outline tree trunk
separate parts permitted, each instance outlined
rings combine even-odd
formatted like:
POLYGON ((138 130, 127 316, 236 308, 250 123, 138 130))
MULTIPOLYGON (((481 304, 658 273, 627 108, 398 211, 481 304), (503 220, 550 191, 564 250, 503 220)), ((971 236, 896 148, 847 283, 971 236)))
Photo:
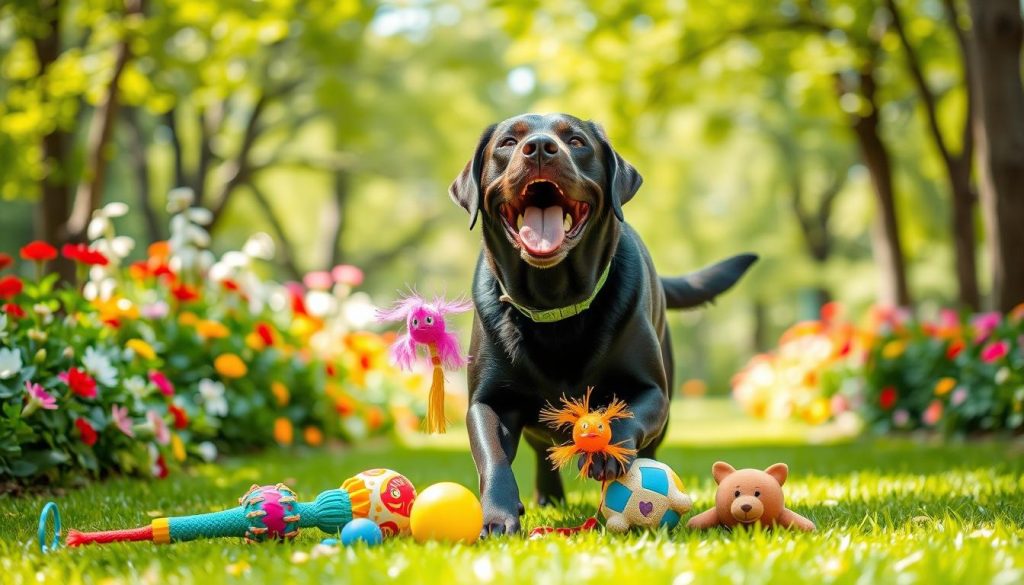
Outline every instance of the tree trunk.
POLYGON ((1024 300, 1024 92, 1021 81, 1022 18, 1019 0, 970 0, 973 29, 970 36, 978 101, 975 129, 978 147, 981 201, 987 228, 987 241, 993 276, 993 305, 997 310, 1008 311, 1024 300))
MULTIPOLYGON (((880 136, 878 106, 874 98, 876 85, 873 71, 870 65, 859 74, 859 92, 869 105, 869 112, 854 115, 852 126, 865 164, 869 171, 876 196, 877 213, 876 232, 873 237, 874 253, 881 270, 880 301, 885 304, 910 308, 912 302, 907 281, 905 262, 903 255, 896 209, 890 154, 880 136)), ((846 91, 840 81, 839 90, 841 94, 846 91)))
POLYGON ((976 232, 974 222, 974 212, 976 196, 970 184, 970 160, 956 160, 956 166, 950 169, 952 201, 952 229, 956 262, 955 260, 960 305, 973 311, 980 311, 981 305, 977 274, 976 247, 976 232))
POLYGON ((148 164, 147 149, 148 142, 138 107, 127 108, 125 113, 128 121, 128 136, 130 159, 137 180, 138 198, 139 208, 143 215, 147 229, 148 242, 152 243, 164 239, 161 223, 152 204, 152 192, 150 186, 150 176, 148 164))
MULTIPOLYGON (((69 211, 69 196, 68 179, 66 173, 67 166, 69 134, 59 126, 55 126, 53 130, 42 138, 42 157, 44 161, 45 170, 40 186, 40 198, 35 211, 35 233, 37 238, 58 246, 64 242, 64 230, 69 211)), ((41 75, 48 76, 50 67, 57 59, 60 53, 61 42, 60 25, 60 4, 56 1, 39 4, 42 11, 50 11, 45 14, 49 29, 47 36, 35 39, 35 47, 41 75)), ((69 280, 74 276, 74 268, 70 261, 60 257, 48 267, 61 274, 64 279, 69 280)))

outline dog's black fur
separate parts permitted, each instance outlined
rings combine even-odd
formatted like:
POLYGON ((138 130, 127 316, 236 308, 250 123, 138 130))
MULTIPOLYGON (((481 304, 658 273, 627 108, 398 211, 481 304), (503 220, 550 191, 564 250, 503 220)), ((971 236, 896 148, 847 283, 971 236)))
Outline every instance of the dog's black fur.
MULTIPOLYGON (((626 401, 635 417, 613 421, 613 441, 638 450, 638 457, 652 457, 665 434, 674 368, 665 309, 702 306, 733 285, 757 258, 751 254, 739 255, 688 276, 659 279, 646 248, 635 231, 623 221, 622 206, 635 195, 642 181, 640 174, 612 148, 599 125, 562 114, 517 116, 486 129, 473 157, 451 187, 450 194, 470 215, 470 229, 481 215, 484 244, 476 268, 472 293, 476 309, 470 350, 468 430, 482 495, 485 535, 519 532, 522 504, 511 466, 522 435, 537 452, 537 499, 542 505, 565 499, 560 477, 546 460, 546 448, 572 438, 553 431, 538 421, 539 410, 549 401, 556 402, 560 396, 581 397, 588 386, 594 386, 593 407, 607 404, 614 395, 626 401), (584 227, 562 244, 555 253, 540 258, 530 253, 502 217, 508 206, 525 205, 526 185, 537 178, 555 182, 570 206, 585 202, 587 211, 584 227), (503 299, 499 279, 515 303, 537 309, 565 307, 589 298, 608 261, 612 266, 607 280, 587 311, 554 323, 535 323, 503 299)), ((616 461, 599 458, 589 474, 596 479, 612 479, 624 472, 616 461)))

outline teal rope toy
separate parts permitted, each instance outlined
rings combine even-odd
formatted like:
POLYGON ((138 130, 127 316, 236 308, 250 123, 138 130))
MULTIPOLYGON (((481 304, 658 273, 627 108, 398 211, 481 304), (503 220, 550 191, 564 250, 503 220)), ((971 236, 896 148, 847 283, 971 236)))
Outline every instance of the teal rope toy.
MULTIPOLYGON (((74 547, 87 544, 132 541, 148 541, 161 544, 217 537, 242 537, 248 542, 261 542, 267 540, 286 540, 294 538, 301 528, 316 527, 329 534, 335 535, 355 517, 365 517, 369 510, 369 490, 329 489, 319 494, 313 502, 298 502, 295 492, 283 484, 262 486, 254 485, 239 499, 239 506, 223 511, 189 516, 156 518, 147 526, 131 529, 92 532, 68 531, 67 546, 74 547)), ((44 524, 41 519, 40 536, 42 542, 44 524)))
POLYGON ((61 522, 59 510, 55 502, 49 501, 44 506, 40 515, 38 530, 38 539, 41 552, 45 554, 53 551, 60 547, 61 522), (47 521, 51 516, 53 519, 53 538, 49 545, 46 544, 46 533, 47 521))

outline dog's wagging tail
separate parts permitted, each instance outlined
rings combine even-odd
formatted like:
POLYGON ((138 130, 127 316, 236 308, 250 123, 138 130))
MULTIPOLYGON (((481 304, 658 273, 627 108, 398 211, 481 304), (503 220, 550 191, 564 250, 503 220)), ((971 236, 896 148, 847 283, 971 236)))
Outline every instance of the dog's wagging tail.
POLYGON ((689 274, 677 277, 661 277, 660 279, 665 295, 667 309, 684 309, 700 307, 708 303, 712 303, 717 296, 731 288, 744 274, 751 265, 758 260, 758 255, 746 253, 734 256, 722 261, 689 274))

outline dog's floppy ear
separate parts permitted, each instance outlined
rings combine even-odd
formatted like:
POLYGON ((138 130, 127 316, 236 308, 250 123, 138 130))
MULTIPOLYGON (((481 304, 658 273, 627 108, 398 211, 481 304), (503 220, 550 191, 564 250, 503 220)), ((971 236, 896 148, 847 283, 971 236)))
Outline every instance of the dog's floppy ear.
POLYGON ((592 131, 599 140, 603 154, 606 171, 607 182, 609 187, 607 195, 610 200, 613 212, 619 221, 624 221, 622 206, 633 198, 643 182, 643 178, 635 168, 621 157, 611 146, 604 129, 598 124, 592 121, 588 123, 592 131))
POLYGON ((480 184, 483 167, 484 152, 497 126, 492 124, 482 134, 473 157, 466 165, 464 169, 449 187, 449 194, 452 199, 466 210, 470 214, 469 230, 474 227, 483 198, 483 189, 480 184))

